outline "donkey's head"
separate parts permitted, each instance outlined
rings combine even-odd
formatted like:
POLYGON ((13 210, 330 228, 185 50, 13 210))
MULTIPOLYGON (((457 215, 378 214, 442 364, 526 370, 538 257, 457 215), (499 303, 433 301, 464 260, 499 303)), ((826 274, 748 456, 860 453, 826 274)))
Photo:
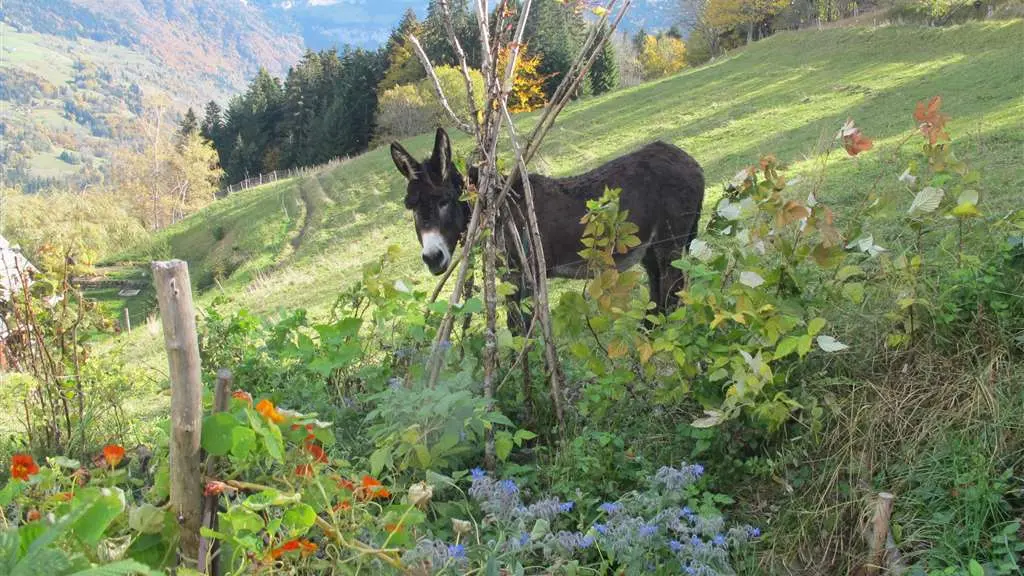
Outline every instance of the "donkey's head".
POLYGON ((468 203, 460 200, 464 186, 462 176, 452 163, 449 137, 441 127, 437 131, 431 158, 419 163, 397 142, 391 143, 391 155, 398 169, 408 180, 405 206, 413 211, 416 232, 422 247, 422 258, 433 275, 443 274, 451 262, 452 255, 469 222, 470 210, 468 203))

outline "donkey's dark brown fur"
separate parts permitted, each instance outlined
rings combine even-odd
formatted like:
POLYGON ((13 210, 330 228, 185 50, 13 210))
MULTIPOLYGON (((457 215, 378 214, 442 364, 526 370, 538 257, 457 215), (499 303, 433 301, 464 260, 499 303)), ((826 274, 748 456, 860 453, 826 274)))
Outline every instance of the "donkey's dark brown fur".
MULTIPOLYGON (((705 187, 702 168, 690 155, 674 145, 656 141, 583 174, 564 178, 554 178, 533 174, 529 175, 549 277, 582 278, 588 273, 580 255, 583 226, 580 221, 586 210, 586 202, 601 196, 606 188, 621 188, 620 209, 629 211, 629 220, 638 226, 641 245, 616 260, 617 266, 622 270, 642 262, 649 278, 650 296, 660 312, 674 307, 683 282, 682 272, 671 265, 696 237, 705 187)), ((462 192, 462 177, 452 164, 447 133, 438 129, 433 155, 428 161, 419 164, 397 143, 392 143, 392 156, 399 169, 409 181, 405 205, 415 212, 417 230, 425 251, 423 257, 435 274, 442 273, 449 262, 458 240, 468 225, 468 205, 454 206, 462 192), (427 253, 423 230, 429 227, 445 238, 447 252, 443 268, 427 253)), ((521 202, 523 192, 521 180, 513 183, 510 211, 522 238, 527 237, 521 202)), ((515 250, 509 249, 506 258, 513 267, 520 265, 515 250)), ((520 298, 527 287, 520 281, 520 298)))

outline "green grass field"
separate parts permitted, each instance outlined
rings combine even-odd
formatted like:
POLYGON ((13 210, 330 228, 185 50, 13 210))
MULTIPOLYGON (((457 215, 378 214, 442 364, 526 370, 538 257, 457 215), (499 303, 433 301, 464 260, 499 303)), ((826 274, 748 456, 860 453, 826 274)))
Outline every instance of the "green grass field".
MULTIPOLYGON (((668 140, 689 151, 704 167, 708 184, 705 215, 721 192, 721 183, 770 152, 789 164, 792 177, 825 174, 823 199, 838 212, 860 201, 874 183, 890 192, 902 189, 892 174, 895 144, 916 128, 912 113, 916 102, 941 94, 958 155, 981 173, 982 211, 995 219, 1021 206, 1024 166, 1024 21, 976 23, 943 29, 910 27, 847 28, 779 34, 711 64, 660 81, 577 102, 564 111, 544 145, 533 169, 558 176, 586 170, 654 139, 668 140), (856 158, 834 152, 823 173, 819 156, 848 117, 876 142, 873 150, 856 158)), ((889 372, 883 363, 835 368, 855 375, 816 383, 838 422, 806 453, 804 444, 772 456, 802 469, 772 486, 734 486, 743 513, 780 522, 764 562, 784 573, 826 574, 798 567, 826 566, 847 553, 863 500, 836 497, 841 471, 854 472, 872 454, 876 481, 901 493, 896 519, 903 540, 955 561, 970 528, 955 523, 984 508, 939 488, 952 474, 958 481, 1007 462, 999 451, 1020 428, 1024 394, 1018 389, 1024 370, 1018 364, 966 367, 936 357, 930 369, 910 376, 889 372)), ((405 184, 383 147, 311 175, 237 193, 155 236, 152 241, 112 260, 137 262, 173 257, 188 260, 200 306, 227 295, 235 306, 270 315, 283 308, 305 307, 315 315, 325 313, 338 293, 358 278, 359 268, 394 244, 401 247, 400 272, 428 288, 435 282, 422 267, 410 217, 401 204, 405 184)), ((115 344, 133 363, 166 373, 161 336, 153 330, 138 329, 115 344)), ((896 249, 911 242, 899 216, 873 223, 876 243, 896 249)), ((836 323, 839 337, 866 333, 881 315, 867 308, 836 323)), ((427 155, 433 135, 424 135, 402 143, 416 155, 427 155)), ((984 247, 986 228, 975 224, 968 232, 968 243, 984 247)), ((148 412, 164 398, 141 398, 132 402, 148 412)), ((526 131, 537 115, 522 115, 516 122, 526 131)), ((468 152, 469 140, 455 138, 456 154, 468 152)), ((792 189, 806 195, 812 177, 792 189)), ((573 285, 555 280, 556 291, 573 285)))

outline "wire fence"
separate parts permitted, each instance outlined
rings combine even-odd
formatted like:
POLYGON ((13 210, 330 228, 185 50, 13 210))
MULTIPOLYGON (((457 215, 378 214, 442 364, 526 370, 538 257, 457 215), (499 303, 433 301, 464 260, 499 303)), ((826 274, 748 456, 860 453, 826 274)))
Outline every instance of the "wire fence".
POLYGON ((326 169, 334 167, 347 161, 349 157, 336 157, 323 164, 311 166, 299 167, 283 170, 277 170, 267 173, 262 173, 256 176, 251 177, 226 187, 221 192, 222 197, 233 193, 282 180, 314 174, 326 169))

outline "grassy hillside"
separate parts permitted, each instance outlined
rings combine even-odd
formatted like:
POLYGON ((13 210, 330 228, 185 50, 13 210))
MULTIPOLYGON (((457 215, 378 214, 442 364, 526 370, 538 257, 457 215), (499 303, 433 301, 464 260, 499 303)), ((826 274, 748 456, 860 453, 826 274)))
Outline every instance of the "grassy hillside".
MULTIPOLYGON (((1018 164, 1021 159, 1024 70, 1014 58, 1024 46, 1024 25, 1018 21, 940 29, 911 28, 843 29, 780 34, 711 65, 660 81, 576 103, 565 111, 545 143, 535 169, 557 175, 582 171, 660 137, 688 150, 704 167, 709 185, 708 203, 718 195, 720 184, 765 153, 773 153, 800 171, 810 167, 803 161, 834 135, 846 117, 854 117, 882 154, 914 125, 912 112, 915 102, 941 93, 945 111, 953 117, 950 128, 964 144, 960 152, 982 172, 987 204, 993 209, 1011 207, 1024 180, 1018 164)), ((267 312, 281 306, 323 308, 361 265, 393 243, 403 246, 404 261, 420 280, 431 281, 420 270, 411 221, 400 203, 404 184, 383 147, 313 175, 235 194, 156 236, 152 245, 126 257, 140 259, 150 252, 189 260, 198 285, 205 288, 219 275, 223 289, 241 305, 267 312), (303 199, 315 206, 301 241, 292 244, 308 214, 303 199)), ((877 168, 857 159, 833 156, 826 186, 840 203, 854 200, 853 192, 870 184, 877 168)), ((403 143, 415 153, 427 154, 432 136, 422 136, 403 143)), ((468 140, 455 138, 456 153, 468 151, 468 140)), ((535 117, 519 117, 520 126, 529 128, 535 117)))

